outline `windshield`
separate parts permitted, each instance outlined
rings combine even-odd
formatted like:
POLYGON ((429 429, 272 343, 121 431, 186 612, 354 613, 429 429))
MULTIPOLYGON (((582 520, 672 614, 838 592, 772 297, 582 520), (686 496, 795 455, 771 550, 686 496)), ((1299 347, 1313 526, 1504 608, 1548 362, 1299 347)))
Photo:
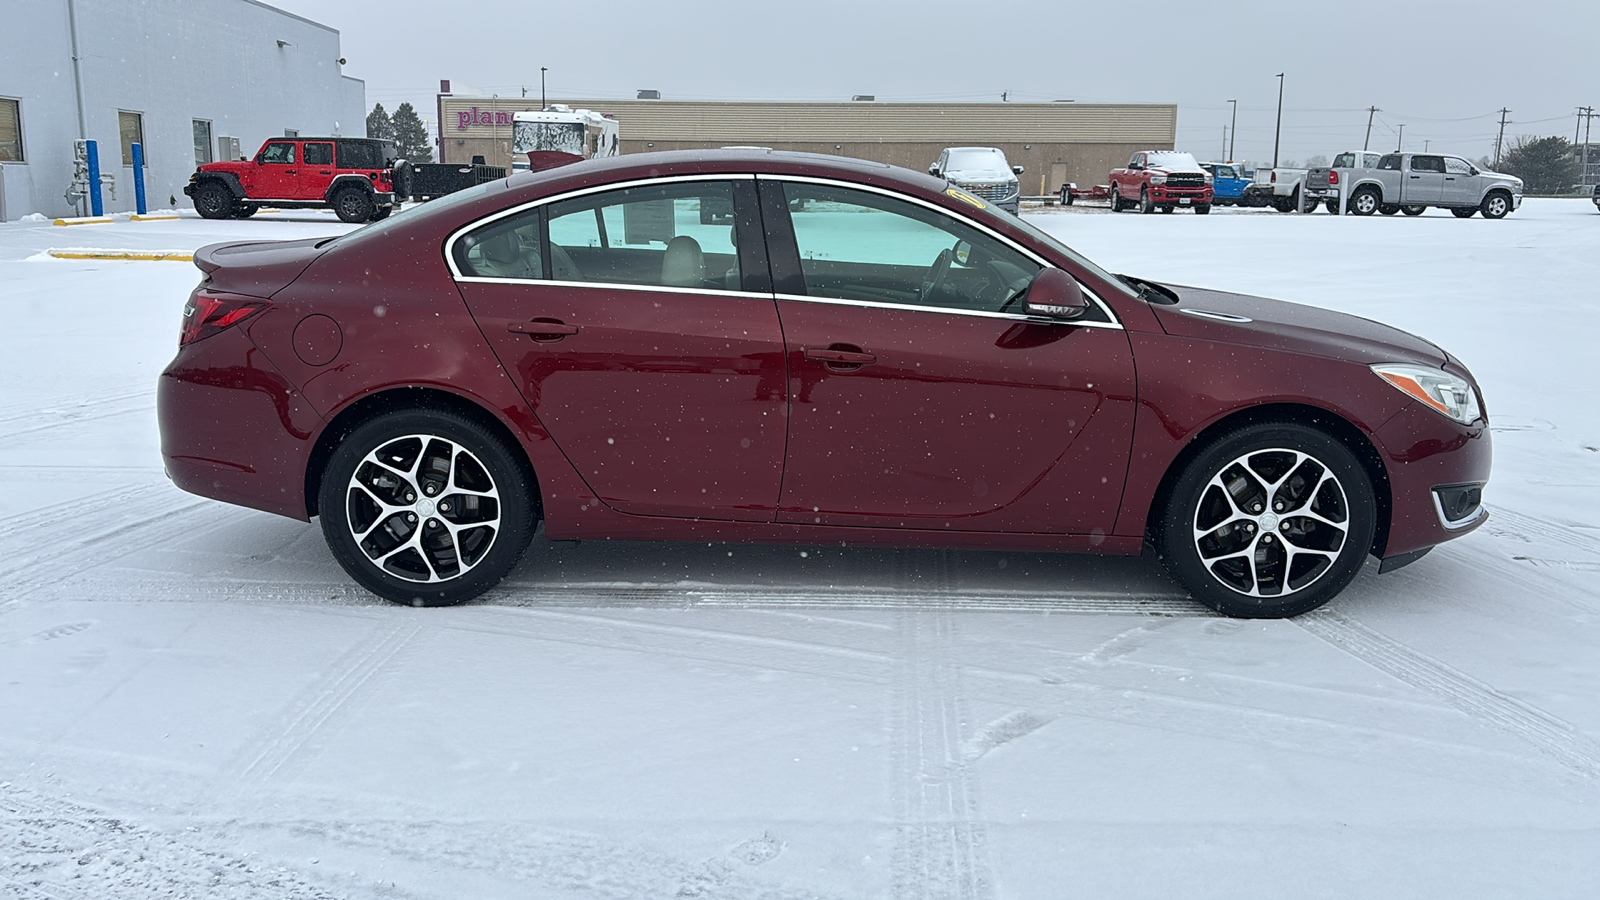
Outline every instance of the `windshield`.
POLYGON ((951 171, 991 170, 1010 173, 1010 170, 1003 152, 996 148, 957 148, 950 151, 946 168, 951 171))
POLYGON ((1192 154, 1184 152, 1152 152, 1147 155, 1147 167, 1199 169, 1199 165, 1192 154))
POLYGON ((513 153, 525 153, 535 151, 558 151, 580 156, 584 155, 585 126, 579 122, 560 123, 546 122, 515 122, 513 128, 513 153))

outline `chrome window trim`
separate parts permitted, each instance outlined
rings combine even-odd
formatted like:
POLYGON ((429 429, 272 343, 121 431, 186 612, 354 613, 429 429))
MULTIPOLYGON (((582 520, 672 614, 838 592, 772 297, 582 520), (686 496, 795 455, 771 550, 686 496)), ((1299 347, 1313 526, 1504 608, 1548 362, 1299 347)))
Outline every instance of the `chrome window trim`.
MULTIPOLYGON (((480 276, 464 276, 455 264, 453 249, 457 240, 467 232, 528 210, 553 203, 588 195, 644 185, 702 181, 731 181, 754 180, 755 174, 739 173, 659 176, 581 188, 555 195, 526 202, 470 222, 451 233, 444 243, 444 256, 452 277, 457 281, 474 280, 503 281, 507 279, 484 279, 480 276)), ((585 285, 611 284, 600 282, 581 282, 585 285)), ((637 285, 616 285, 622 287, 641 287, 637 285)), ((756 296, 770 296, 765 293, 756 296)))
POLYGON ((626 283, 592 282, 475 276, 462 276, 455 279, 458 283, 508 284, 613 290, 659 293, 673 293, 750 298, 771 302, 775 296, 770 293, 687 287, 642 285, 626 283))
POLYGON ((943 307, 924 306, 883 301, 869 301, 778 293, 770 296, 783 300, 890 310, 934 313, 1005 320, 1037 324, 1124 330, 1120 322, 1081 321, 1017 314, 943 307))
MULTIPOLYGON (((807 176, 777 175, 757 175, 758 180, 784 181, 819 184, 869 192, 918 205, 979 231, 1007 246, 1046 269, 1054 267, 1046 258, 980 222, 959 217, 943 207, 922 199, 891 190, 853 182, 807 176)), ((1067 322, 1076 326, 1123 327, 1118 315, 1099 297, 1084 285, 1083 292, 1107 318, 1108 322, 1067 322)), ((1011 314, 993 313, 973 310, 966 313, 988 316, 1011 317, 1011 314)), ((950 312, 957 311, 938 307, 917 307, 923 310, 950 312)), ((788 295, 789 299, 823 300, 832 298, 802 297, 788 295)), ((1014 318, 1037 321, 1037 317, 1018 316, 1014 318)), ((881 305, 913 308, 908 306, 887 303, 881 305)), ((849 301, 877 305, 866 301, 849 301)))

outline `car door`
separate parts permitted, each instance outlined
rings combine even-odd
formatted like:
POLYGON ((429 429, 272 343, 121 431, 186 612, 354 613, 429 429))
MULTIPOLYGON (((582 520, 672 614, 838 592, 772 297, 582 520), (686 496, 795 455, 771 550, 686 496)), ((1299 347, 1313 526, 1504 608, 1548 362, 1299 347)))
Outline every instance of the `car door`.
POLYGON ((536 417, 597 496, 614 510, 645 515, 772 522, 780 487, 787 412, 784 347, 756 214, 754 180, 744 179, 664 179, 601 192, 589 192, 496 217, 451 239, 447 252, 464 299, 536 417), (701 205, 735 210, 733 216, 702 224, 701 205))
POLYGON ((324 198, 334 176, 334 146, 332 142, 320 142, 308 141, 301 144, 302 159, 296 179, 296 199, 309 200, 320 200, 324 198))
POLYGON ((1441 201, 1444 190, 1444 159, 1439 156, 1416 154, 1411 156, 1403 190, 1402 201, 1403 205, 1438 205, 1441 201))
POLYGON ((248 195, 253 199, 287 200, 296 198, 298 189, 298 142, 291 140, 268 141, 258 154, 253 172, 254 184, 247 186, 248 195))
POLYGON ((1068 533, 1110 532, 1125 479, 1134 410, 1135 380, 1129 341, 1112 314, 1102 306, 1078 323, 1045 322, 1015 313, 1020 295, 1043 266, 1040 258, 937 207, 856 186, 762 177, 762 202, 788 357, 790 407, 788 449, 778 515, 780 522, 918 529, 1068 533))
POLYGON ((1445 168, 1441 198, 1441 205, 1461 207, 1476 206, 1480 200, 1479 191, 1480 176, 1474 174, 1475 168, 1465 160, 1453 157, 1444 157, 1445 168))

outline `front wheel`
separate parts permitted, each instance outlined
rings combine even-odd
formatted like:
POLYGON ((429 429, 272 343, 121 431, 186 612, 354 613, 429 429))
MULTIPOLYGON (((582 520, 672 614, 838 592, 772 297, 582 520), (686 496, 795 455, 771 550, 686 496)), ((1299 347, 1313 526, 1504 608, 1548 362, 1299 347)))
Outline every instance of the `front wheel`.
POLYGON ((235 211, 235 200, 231 191, 227 186, 216 180, 202 182, 194 191, 192 196, 195 210, 205 219, 226 219, 233 216, 235 211))
POLYGON ((1331 600, 1354 578, 1372 544, 1376 518, 1375 496, 1366 471, 1348 447, 1319 430, 1296 423, 1249 425, 1220 436, 1194 458, 1178 477, 1158 524, 1157 548, 1171 573, 1198 601, 1228 616, 1251 618, 1287 618, 1314 609, 1331 600))
POLYGON ((353 579, 372 592, 393 602, 416 606, 444 606, 473 599, 498 583, 516 564, 531 539, 535 524, 534 487, 514 449, 477 422, 447 411, 420 409, 386 415, 358 426, 340 441, 324 470, 318 497, 321 528, 333 556, 353 579))
POLYGON ((1208 215, 1211 210, 1211 205, 1204 204, 1200 204, 1193 207, 1194 211, 1196 215, 1208 215))
POLYGON ((1484 217, 1488 219, 1501 219, 1511 211, 1511 202, 1509 196, 1501 192, 1494 192, 1487 196, 1483 201, 1480 208, 1484 217))
POLYGON ((1071 206, 1073 203, 1073 198, 1070 189, 1065 186, 1061 188, 1060 195, 1060 205, 1065 206, 1071 206))

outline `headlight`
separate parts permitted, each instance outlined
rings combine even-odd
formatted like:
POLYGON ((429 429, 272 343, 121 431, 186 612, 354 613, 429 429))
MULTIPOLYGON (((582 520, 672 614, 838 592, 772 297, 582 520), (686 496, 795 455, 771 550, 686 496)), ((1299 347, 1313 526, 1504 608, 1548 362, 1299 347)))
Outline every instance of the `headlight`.
POLYGON ((1380 364, 1371 366, 1373 372, 1396 388, 1453 420, 1463 424, 1471 424, 1481 417, 1479 401, 1471 385, 1465 380, 1442 370, 1420 366, 1400 364, 1380 364))
POLYGON ((1158 174, 1152 174, 1149 180, 1151 184, 1164 184, 1168 178, 1164 175, 1158 174))
POLYGON ((1214 176, 1209 174, 1204 177, 1205 184, 1210 185, 1214 185, 1214 176))

